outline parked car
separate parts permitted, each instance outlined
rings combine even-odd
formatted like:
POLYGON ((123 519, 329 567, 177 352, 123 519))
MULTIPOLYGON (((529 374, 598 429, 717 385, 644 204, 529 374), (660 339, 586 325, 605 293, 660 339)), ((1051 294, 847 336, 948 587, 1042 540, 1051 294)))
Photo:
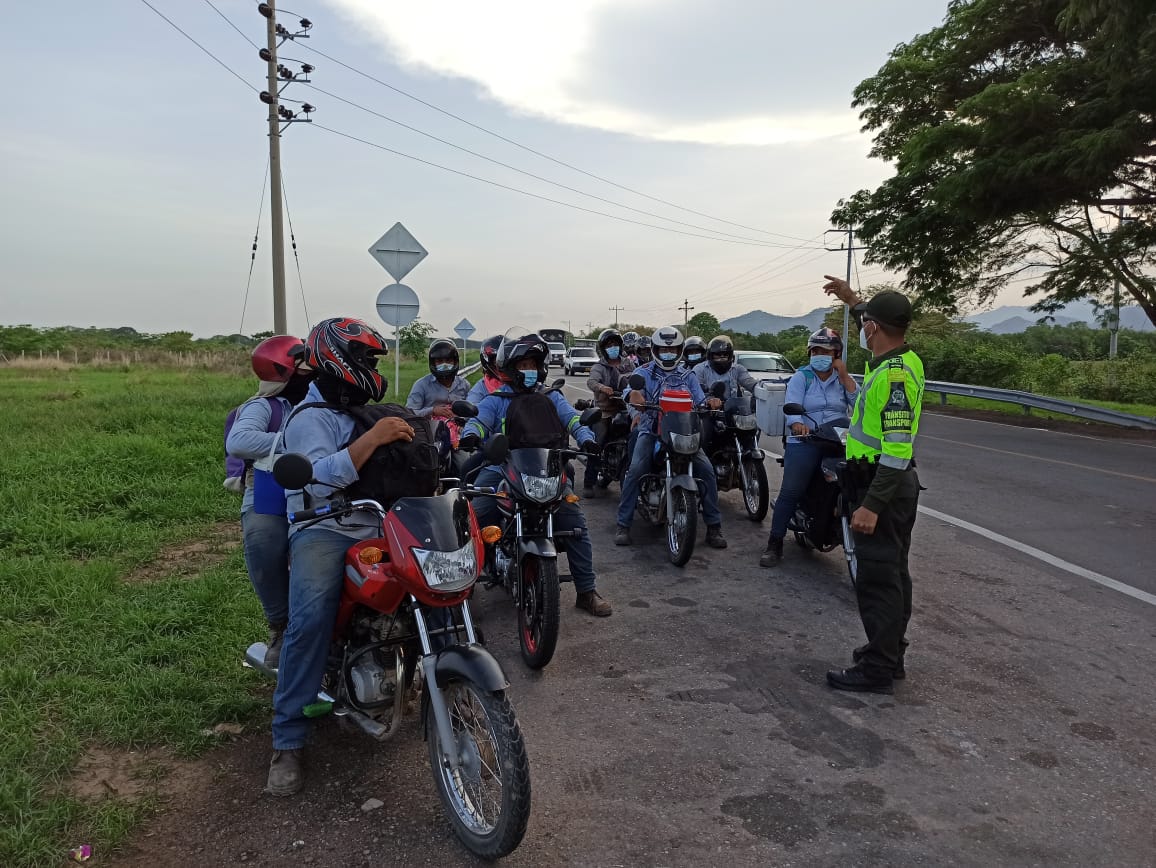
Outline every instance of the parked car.
POLYGON ((778 353, 763 351, 748 351, 738 350, 735 355, 735 363, 744 366, 757 379, 766 374, 788 374, 793 373, 795 369, 785 357, 778 353))
POLYGON ((548 341, 549 355, 548 366, 552 366, 556 365, 560 367, 564 366, 564 362, 566 353, 566 347, 562 342, 548 341))
POLYGON ((588 374, 597 359, 597 355, 593 347, 583 346, 574 346, 567 350, 563 364, 566 375, 588 374))

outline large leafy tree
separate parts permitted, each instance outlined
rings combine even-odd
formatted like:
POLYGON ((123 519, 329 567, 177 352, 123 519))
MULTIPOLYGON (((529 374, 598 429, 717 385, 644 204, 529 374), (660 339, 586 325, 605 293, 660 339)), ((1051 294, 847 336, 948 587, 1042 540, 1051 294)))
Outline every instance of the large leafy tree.
POLYGON ((1106 304, 1115 280, 1156 324, 1156 52, 1156 5, 1150 0, 952 0, 943 25, 896 48, 878 73, 857 86, 854 103, 875 140, 871 154, 892 163, 896 173, 874 190, 863 190, 839 204, 831 219, 838 225, 854 225, 869 248, 868 259, 907 273, 905 285, 925 305, 953 313, 963 304, 986 302, 1010 282, 1027 280, 1039 311, 1051 311, 1080 297, 1106 304), (1121 205, 1130 219, 1117 219, 1121 205))

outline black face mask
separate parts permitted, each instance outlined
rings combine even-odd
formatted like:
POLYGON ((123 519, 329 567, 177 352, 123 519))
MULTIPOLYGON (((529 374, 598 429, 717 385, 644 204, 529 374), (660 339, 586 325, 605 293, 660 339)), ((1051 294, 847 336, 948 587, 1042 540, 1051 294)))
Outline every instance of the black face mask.
POLYGON ((303 400, 308 390, 309 385, 313 378, 313 374, 294 374, 278 396, 287 399, 291 404, 296 405, 303 400))
POLYGON ((369 402, 370 396, 366 391, 343 380, 329 375, 322 374, 317 377, 316 383, 319 391, 326 402, 346 406, 361 406, 369 402))

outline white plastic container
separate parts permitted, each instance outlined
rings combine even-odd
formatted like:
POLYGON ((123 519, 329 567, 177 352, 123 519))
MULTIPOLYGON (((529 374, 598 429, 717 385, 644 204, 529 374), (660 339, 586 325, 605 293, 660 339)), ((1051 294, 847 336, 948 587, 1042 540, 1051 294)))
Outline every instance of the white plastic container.
POLYGON ((756 384, 754 391, 756 402, 756 416, 760 428, 763 434, 773 438, 781 438, 784 428, 784 416, 782 411, 788 379, 784 378, 779 380, 765 379, 756 384))

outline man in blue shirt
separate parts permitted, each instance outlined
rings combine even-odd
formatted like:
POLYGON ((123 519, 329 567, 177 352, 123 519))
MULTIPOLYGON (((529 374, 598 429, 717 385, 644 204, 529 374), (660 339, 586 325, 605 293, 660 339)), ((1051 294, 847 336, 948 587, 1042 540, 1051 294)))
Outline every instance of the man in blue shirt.
MULTIPOLYGON (((315 701, 323 678, 343 583, 345 553, 353 541, 380 535, 380 522, 377 515, 359 512, 340 519, 327 519, 305 528, 290 528, 289 619, 283 642, 274 698, 273 749, 266 791, 279 797, 300 791, 304 781, 302 753, 310 728, 303 708, 315 701)), ((324 408, 298 409, 287 421, 284 432, 285 451, 305 454, 312 462, 314 483, 303 490, 286 492, 289 512, 322 505, 359 479, 359 470, 379 446, 413 439, 414 429, 400 417, 385 417, 353 441, 354 421, 350 415, 324 408)), ((383 397, 387 382, 376 370, 377 359, 388 354, 384 338, 364 322, 349 318, 326 319, 313 328, 306 341, 306 362, 317 374, 302 403, 321 402, 356 407, 383 397)))
MULTIPOLYGON (((696 406, 706 405, 716 409, 721 406, 721 400, 706 397, 695 373, 680 364, 684 343, 682 333, 674 327, 664 327, 655 332, 651 340, 653 360, 634 371, 645 379, 645 387, 641 390, 627 389, 623 396, 634 406, 657 402, 664 389, 687 390, 696 406)), ((630 466, 622 485, 622 492, 617 515, 615 545, 626 546, 632 543, 629 531, 634 515, 642 476, 651 471, 657 434, 655 430, 656 412, 651 409, 641 413, 630 466)), ((701 484, 703 513, 707 526, 706 543, 714 548, 726 548, 727 544, 722 532, 722 517, 719 509, 717 482, 714 469, 701 448, 692 461, 693 473, 701 484)))
MULTIPOLYGON (((506 335, 497 355, 496 366, 508 381, 478 403, 478 415, 467 422, 460 443, 461 448, 475 448, 495 433, 505 433, 511 404, 519 394, 542 393, 542 382, 547 376, 548 346, 539 335, 515 329, 506 335)), ((578 504, 569 502, 560 504, 554 513, 554 526, 559 530, 574 534, 559 541, 566 553, 577 594, 575 606, 595 616, 604 617, 612 614, 612 606, 598 593, 593 565, 592 548, 584 515, 578 504)), ((583 450, 597 453, 596 439, 593 431, 581 424, 579 415, 557 389, 544 392, 554 406, 559 422, 558 432, 560 442, 572 435, 583 450)), ((480 524, 496 524, 499 519, 499 510, 492 497, 480 497, 472 501, 480 524)), ((503 480, 501 469, 490 466, 477 475, 476 484, 481 487, 497 487, 503 480)), ((511 449, 519 445, 511 439, 511 449)))
POLYGON ((414 382, 405 406, 419 416, 437 419, 453 419, 452 405, 454 401, 467 399, 471 387, 467 379, 459 375, 459 354, 452 342, 445 339, 438 339, 432 344, 428 352, 428 364, 430 373, 414 382))

